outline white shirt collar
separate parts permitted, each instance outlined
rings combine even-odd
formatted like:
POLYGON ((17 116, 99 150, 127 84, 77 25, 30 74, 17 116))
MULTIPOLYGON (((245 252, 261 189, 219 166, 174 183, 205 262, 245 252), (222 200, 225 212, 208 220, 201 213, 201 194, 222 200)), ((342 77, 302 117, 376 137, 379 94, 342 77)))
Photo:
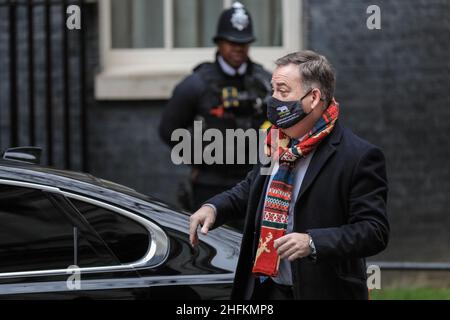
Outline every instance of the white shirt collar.
POLYGON ((241 65, 237 70, 231 66, 219 55, 218 57, 218 61, 220 66, 224 73, 230 76, 235 76, 236 74, 241 75, 245 74, 247 70, 247 64, 246 62, 241 65))

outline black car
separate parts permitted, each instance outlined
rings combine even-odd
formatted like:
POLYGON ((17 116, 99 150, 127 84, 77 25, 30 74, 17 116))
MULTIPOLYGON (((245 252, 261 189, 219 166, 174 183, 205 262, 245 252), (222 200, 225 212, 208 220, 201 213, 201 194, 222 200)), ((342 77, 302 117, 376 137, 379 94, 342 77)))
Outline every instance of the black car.
POLYGON ((230 294, 242 235, 228 228, 219 228, 210 232, 207 237, 200 236, 200 244, 193 249, 189 243, 189 216, 157 200, 141 194, 129 188, 82 173, 54 169, 15 160, 1 159, 0 164, 0 299, 227 299, 230 294))

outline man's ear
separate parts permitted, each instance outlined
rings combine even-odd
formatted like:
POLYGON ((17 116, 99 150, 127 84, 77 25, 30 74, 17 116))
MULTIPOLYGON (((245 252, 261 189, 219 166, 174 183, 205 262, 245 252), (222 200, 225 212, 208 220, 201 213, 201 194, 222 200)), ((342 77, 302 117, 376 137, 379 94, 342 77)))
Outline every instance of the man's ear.
POLYGON ((324 101, 324 99, 321 92, 319 88, 314 88, 312 91, 312 92, 311 96, 313 100, 311 106, 312 109, 315 109, 316 107, 320 107, 320 106, 324 101))

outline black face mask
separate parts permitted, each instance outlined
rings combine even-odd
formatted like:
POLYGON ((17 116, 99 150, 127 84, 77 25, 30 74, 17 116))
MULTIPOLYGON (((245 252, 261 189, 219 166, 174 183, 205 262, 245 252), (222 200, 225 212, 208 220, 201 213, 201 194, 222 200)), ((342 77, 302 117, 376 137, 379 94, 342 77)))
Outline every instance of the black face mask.
POLYGON ((270 122, 276 126, 280 128, 285 129, 293 126, 306 117, 310 113, 307 113, 303 110, 302 101, 305 97, 311 93, 313 89, 310 89, 303 97, 296 101, 281 101, 275 98, 271 97, 268 99, 267 106, 267 117, 270 122))

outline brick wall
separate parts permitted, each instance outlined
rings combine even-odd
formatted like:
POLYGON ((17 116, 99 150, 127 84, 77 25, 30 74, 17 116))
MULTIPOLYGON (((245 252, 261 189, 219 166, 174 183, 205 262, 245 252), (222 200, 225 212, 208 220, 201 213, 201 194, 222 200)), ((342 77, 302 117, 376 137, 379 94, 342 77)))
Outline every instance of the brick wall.
POLYGON ((449 42, 450 22, 450 2, 445 0, 383 1, 367 1, 305 0, 306 46, 327 56, 334 65, 337 72, 337 100, 341 103, 344 122, 358 134, 384 149, 387 160, 390 187, 389 198, 389 214, 392 225, 392 236, 389 248, 380 258, 388 258, 394 260, 450 260, 450 234, 447 230, 450 225, 450 168, 449 163, 450 101, 448 93, 450 78, 449 42), (366 7, 376 3, 381 9, 381 30, 368 30, 366 26, 366 7))

